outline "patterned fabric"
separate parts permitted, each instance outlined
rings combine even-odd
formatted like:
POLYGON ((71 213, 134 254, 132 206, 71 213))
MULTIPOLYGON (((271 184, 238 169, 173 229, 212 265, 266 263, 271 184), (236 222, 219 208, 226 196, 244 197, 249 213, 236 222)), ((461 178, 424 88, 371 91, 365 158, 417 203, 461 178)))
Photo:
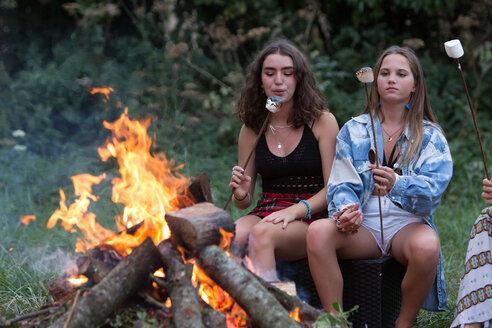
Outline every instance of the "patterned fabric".
MULTIPOLYGON (((272 213, 288 207, 292 205, 296 204, 302 199, 306 200, 313 196, 312 194, 290 194, 268 193, 262 193, 257 205, 249 214, 255 215, 261 218, 263 218, 272 213)), ((326 210, 322 212, 313 214, 310 219, 303 219, 302 221, 306 222, 309 224, 315 220, 322 218, 326 218, 328 214, 326 210)))
POLYGON ((483 210, 475 222, 471 231, 458 296, 454 316, 454 320, 450 327, 464 327, 465 324, 476 323, 484 323, 484 327, 488 327, 492 318, 492 258, 491 254, 492 246, 492 206, 483 210))
MULTIPOLYGON (((410 165, 402 167, 402 175, 396 175, 396 181, 388 196, 396 205, 413 214, 424 217, 427 223, 436 231, 432 215, 439 205, 443 193, 447 187, 452 176, 453 165, 451 155, 447 141, 438 128, 428 122, 424 122, 424 132, 421 150, 416 161, 410 165)), ((372 193, 374 188, 374 182, 369 164, 368 155, 370 149, 374 147, 370 117, 367 113, 349 120, 343 127, 337 137, 336 154, 327 188, 327 202, 330 217, 344 205, 359 202, 362 209, 372 193)), ((446 295, 444 277, 440 256, 436 279, 423 306, 427 310, 446 310, 446 295)), ((413 141, 409 140, 411 127, 407 126, 399 141, 400 156, 403 156, 406 147, 413 141)), ((377 149, 384 149, 382 131, 379 119, 374 116, 374 126, 377 139, 377 149)), ((378 152, 382 163, 383 152, 378 152)))

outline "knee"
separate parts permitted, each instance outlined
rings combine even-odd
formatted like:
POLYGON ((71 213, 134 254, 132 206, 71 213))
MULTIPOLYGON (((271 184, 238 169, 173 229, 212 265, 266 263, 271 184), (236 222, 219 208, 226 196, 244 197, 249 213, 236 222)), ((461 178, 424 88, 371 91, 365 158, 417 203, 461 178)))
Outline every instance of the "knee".
POLYGON ((335 234, 337 231, 335 223, 330 219, 322 219, 313 222, 309 225, 306 238, 307 242, 307 248, 308 254, 316 255, 324 253, 332 244, 335 234))
POLYGON ((272 242, 273 241, 269 233, 270 229, 272 225, 268 223, 260 223, 253 226, 249 235, 249 243, 250 247, 257 248, 267 248, 272 242))
POLYGON ((421 263, 431 264, 433 263, 437 264, 439 259, 440 251, 440 242, 439 238, 433 230, 432 233, 427 233, 423 235, 412 243, 410 253, 413 258, 417 261, 421 263))
POLYGON ((246 244, 251 228, 250 225, 243 222, 242 222, 240 218, 235 224, 235 231, 234 242, 237 243, 244 245, 246 244))

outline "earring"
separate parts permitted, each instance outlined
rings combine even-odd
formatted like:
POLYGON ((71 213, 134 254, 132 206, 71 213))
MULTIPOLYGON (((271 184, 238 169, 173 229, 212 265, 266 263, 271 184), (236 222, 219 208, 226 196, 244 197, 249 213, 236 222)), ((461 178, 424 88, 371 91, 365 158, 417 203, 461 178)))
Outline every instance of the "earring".
POLYGON ((379 101, 377 106, 380 107, 381 107, 381 103, 379 101))
POLYGON ((410 110, 411 106, 407 103, 405 106, 406 109, 409 110, 410 110))

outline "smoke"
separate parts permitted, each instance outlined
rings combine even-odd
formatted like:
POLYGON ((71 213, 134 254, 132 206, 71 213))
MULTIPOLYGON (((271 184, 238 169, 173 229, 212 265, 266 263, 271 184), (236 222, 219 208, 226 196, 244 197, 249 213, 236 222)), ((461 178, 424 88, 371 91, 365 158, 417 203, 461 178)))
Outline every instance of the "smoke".
POLYGON ((31 261, 30 267, 37 272, 44 274, 56 274, 58 277, 66 273, 73 274, 71 273, 77 272, 77 266, 75 262, 75 255, 58 248, 49 254, 47 248, 37 248, 32 251, 30 255, 35 260, 31 261))

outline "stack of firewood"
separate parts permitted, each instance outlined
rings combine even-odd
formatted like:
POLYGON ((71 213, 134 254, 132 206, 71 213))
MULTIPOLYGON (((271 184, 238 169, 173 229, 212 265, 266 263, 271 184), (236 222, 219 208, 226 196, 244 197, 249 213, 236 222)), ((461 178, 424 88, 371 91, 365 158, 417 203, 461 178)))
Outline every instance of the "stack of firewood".
MULTIPOLYGON (((59 277, 47 285, 55 300, 55 305, 64 304, 66 306, 55 306, 38 313, 51 316, 51 328, 83 327, 92 328, 100 326, 117 311, 138 299, 152 305, 153 310, 159 310, 172 320, 175 327, 182 328, 204 327, 225 328, 229 326, 224 313, 210 308, 200 297, 191 281, 192 265, 187 260, 192 259, 206 275, 231 296, 237 304, 247 315, 247 327, 283 328, 292 327, 310 327, 322 312, 297 298, 286 293, 256 276, 230 256, 219 245, 223 237, 221 230, 231 233, 235 230, 233 221, 228 213, 212 204, 208 184, 208 178, 202 177, 189 187, 198 203, 166 214, 166 220, 171 231, 171 238, 162 241, 156 246, 149 237, 135 249, 131 254, 123 258, 108 245, 100 245, 77 260, 78 274, 86 276, 89 280, 82 285, 76 286, 67 282, 68 276, 59 277), (158 277, 153 273, 162 267, 165 277, 158 277), (292 311, 298 311, 299 322, 289 316, 292 311), (164 301, 169 297, 171 301, 171 306, 164 305, 164 301)), ((2 325, 12 324, 15 320, 9 320, 2 325)))

